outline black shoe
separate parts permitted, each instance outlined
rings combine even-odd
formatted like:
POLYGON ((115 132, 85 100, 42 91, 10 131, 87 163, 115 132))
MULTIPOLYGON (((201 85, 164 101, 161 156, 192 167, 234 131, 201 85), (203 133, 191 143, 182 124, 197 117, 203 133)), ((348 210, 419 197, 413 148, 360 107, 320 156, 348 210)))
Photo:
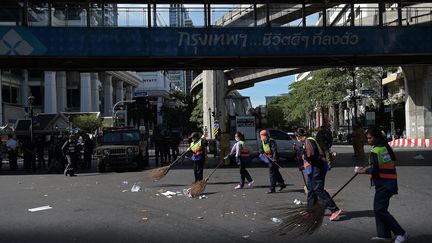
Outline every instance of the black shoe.
POLYGON ((280 187, 279 191, 282 191, 285 187, 286 189, 286 184, 284 183, 285 184, 281 184, 280 187))
POLYGON ((270 190, 265 193, 269 194, 275 193, 275 190, 270 190))

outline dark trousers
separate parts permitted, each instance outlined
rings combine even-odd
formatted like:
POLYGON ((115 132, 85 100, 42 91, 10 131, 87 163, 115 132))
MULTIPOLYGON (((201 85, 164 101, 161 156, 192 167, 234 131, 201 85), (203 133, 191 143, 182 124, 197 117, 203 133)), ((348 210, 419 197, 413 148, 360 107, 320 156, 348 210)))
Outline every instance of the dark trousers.
POLYGON ((66 155, 67 163, 68 163, 65 169, 64 173, 65 175, 69 174, 70 175, 74 175, 75 172, 77 167, 77 156, 75 155, 66 155))
POLYGON ((251 182, 253 180, 249 173, 246 169, 247 162, 245 161, 240 160, 240 184, 243 188, 245 181, 246 178, 248 182, 251 182))
POLYGON ((42 152, 37 152, 38 168, 45 168, 46 164, 45 166, 44 153, 42 152))
POLYGON ((194 172, 195 182, 202 180, 203 180, 203 169, 205 160, 203 159, 201 160, 199 160, 193 161, 193 168, 194 172))
POLYGON ((388 211, 390 199, 395 193, 384 188, 384 187, 376 188, 374 200, 374 211, 376 223, 377 233, 377 237, 387 238, 391 238, 391 231, 396 235, 404 235, 405 231, 399 224, 396 220, 388 211))
POLYGON ((308 176, 308 193, 307 198, 308 202, 308 206, 312 206, 317 202, 318 198, 323 202, 326 203, 327 207, 331 212, 335 212, 339 210, 335 203, 331 198, 331 197, 328 192, 324 189, 326 172, 321 171, 318 167, 313 167, 313 172, 309 175, 308 176))
POLYGON ((273 163, 270 163, 269 166, 270 187, 271 192, 272 191, 275 191, 275 188, 277 184, 281 184, 280 185, 284 184, 284 180, 283 180, 282 176, 279 171, 279 167, 273 163))
POLYGON ((8 156, 10 169, 12 170, 16 170, 18 168, 17 161, 17 155, 16 151, 8 151, 8 156))
POLYGON ((84 163, 86 167, 86 168, 90 169, 91 167, 92 157, 92 153, 90 152, 85 152, 84 155, 84 163))
POLYGON ((30 169, 35 169, 33 154, 31 153, 25 152, 23 156, 23 165, 24 169, 26 172, 30 172, 32 170, 30 169))

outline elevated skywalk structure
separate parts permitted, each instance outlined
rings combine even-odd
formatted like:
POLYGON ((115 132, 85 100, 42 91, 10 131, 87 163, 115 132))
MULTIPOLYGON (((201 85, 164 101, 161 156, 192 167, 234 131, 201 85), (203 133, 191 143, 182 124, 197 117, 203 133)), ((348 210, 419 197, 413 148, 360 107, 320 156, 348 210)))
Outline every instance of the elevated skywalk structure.
MULTIPOLYGON (((350 13, 357 11, 352 1, 236 1, 237 4, 249 4, 255 9, 264 9, 265 18, 254 18, 254 24, 243 27, 219 27, 212 24, 211 9, 218 4, 232 4, 232 1, 138 1, 134 0, 122 1, 111 0, 103 1, 85 1, 80 5, 86 13, 99 10, 98 6, 104 7, 104 3, 136 3, 147 4, 148 25, 144 27, 109 27, 93 26, 91 13, 86 15, 85 27, 56 27, 52 26, 58 7, 73 2, 62 0, 40 1, 15 1, 7 0, 1 2, 0 53, 0 68, 25 68, 30 66, 35 69, 68 70, 148 70, 260 68, 325 67, 325 66, 427 64, 432 62, 431 54, 432 26, 402 26, 402 13, 417 1, 390 1, 386 3, 396 5, 398 19, 395 26, 384 26, 385 10, 384 3, 378 2, 378 26, 357 26, 353 25, 340 27, 329 26, 327 18, 327 10, 337 4, 350 4, 350 13), (154 26, 154 16, 159 5, 169 3, 199 4, 203 8, 205 28, 165 28, 154 26), (283 22, 290 21, 296 18, 303 20, 310 14, 321 9, 322 25, 318 27, 303 26, 293 27, 284 26, 283 22), (30 8, 41 4, 47 9, 47 26, 29 27, 31 17, 30 8), (283 9, 292 5, 293 9, 283 9)), ((375 1, 361 0, 354 3, 372 3, 375 1)))

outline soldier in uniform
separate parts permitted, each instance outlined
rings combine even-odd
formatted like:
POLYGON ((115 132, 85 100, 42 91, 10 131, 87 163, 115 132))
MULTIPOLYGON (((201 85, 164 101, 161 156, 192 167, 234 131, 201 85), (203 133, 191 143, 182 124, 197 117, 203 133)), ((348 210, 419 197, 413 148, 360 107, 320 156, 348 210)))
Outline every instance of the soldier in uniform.
POLYGON ((76 176, 75 173, 76 168, 77 164, 78 155, 77 146, 77 142, 76 138, 72 133, 69 137, 69 140, 68 140, 64 143, 62 147, 62 151, 66 154, 67 163, 68 163, 64 171, 64 175, 67 176, 76 176))

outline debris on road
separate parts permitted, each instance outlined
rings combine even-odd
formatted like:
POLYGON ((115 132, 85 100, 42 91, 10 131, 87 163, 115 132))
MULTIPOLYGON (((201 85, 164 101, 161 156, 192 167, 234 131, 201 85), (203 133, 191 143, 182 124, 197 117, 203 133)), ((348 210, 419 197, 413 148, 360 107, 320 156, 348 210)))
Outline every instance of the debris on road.
POLYGON ((192 196, 190 192, 191 188, 187 188, 189 189, 183 189, 183 192, 184 196, 191 198, 192 198, 192 196))
POLYGON ((125 185, 129 184, 128 183, 128 181, 123 181, 122 183, 125 185))
POLYGON ((282 223, 282 220, 278 218, 273 217, 272 219, 271 217, 272 222, 278 224, 282 223))
POLYGON ((197 219, 203 219, 205 217, 202 216, 198 216, 197 219))
POLYGON ((242 238, 247 239, 251 236, 249 235, 243 235, 242 238))
POLYGON ((294 202, 294 204, 299 205, 305 205, 308 203, 306 202, 302 202, 301 200, 297 199, 295 199, 294 202))
POLYGON ((199 196, 198 199, 204 199, 209 198, 205 195, 201 195, 203 196, 199 196))
POLYGON ((122 190, 122 192, 128 192, 130 190, 122 190))
POLYGON ((41 211, 51 209, 53 208, 48 205, 47 206, 43 206, 34 208, 28 209, 28 211, 33 212, 41 211))
POLYGON ((171 197, 176 195, 176 193, 171 191, 165 191, 167 192, 162 192, 161 194, 167 197, 170 197, 171 199, 171 197))
POLYGON ((137 185, 136 184, 135 182, 131 189, 131 192, 137 192, 141 191, 141 187, 137 185))

